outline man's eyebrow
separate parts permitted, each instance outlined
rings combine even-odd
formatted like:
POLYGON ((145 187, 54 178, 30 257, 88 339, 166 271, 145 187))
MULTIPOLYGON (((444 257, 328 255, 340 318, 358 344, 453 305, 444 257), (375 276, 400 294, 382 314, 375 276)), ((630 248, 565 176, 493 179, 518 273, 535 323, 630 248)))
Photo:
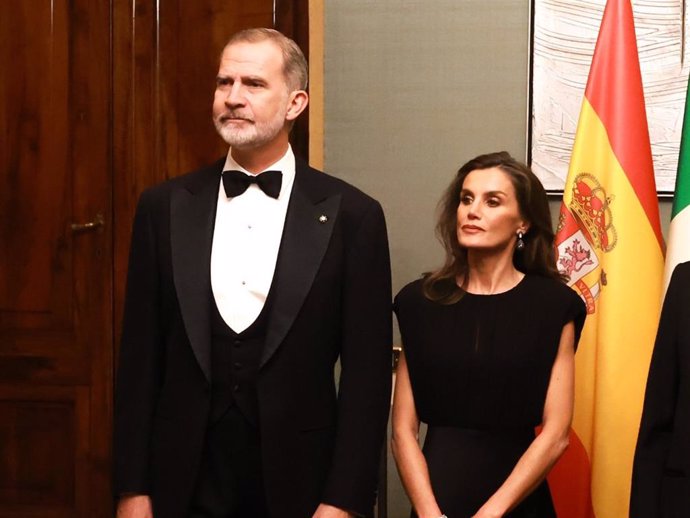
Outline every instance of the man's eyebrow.
POLYGON ((245 82, 253 82, 257 83, 266 84, 267 82, 265 78, 261 76, 250 75, 248 76, 243 76, 242 75, 241 80, 245 82))
MULTIPOLYGON (((240 80, 244 82, 250 82, 266 84, 267 80, 262 76, 250 75, 245 76, 240 76, 240 80)), ((216 82, 232 79, 231 75, 223 74, 218 74, 216 77, 216 82)))

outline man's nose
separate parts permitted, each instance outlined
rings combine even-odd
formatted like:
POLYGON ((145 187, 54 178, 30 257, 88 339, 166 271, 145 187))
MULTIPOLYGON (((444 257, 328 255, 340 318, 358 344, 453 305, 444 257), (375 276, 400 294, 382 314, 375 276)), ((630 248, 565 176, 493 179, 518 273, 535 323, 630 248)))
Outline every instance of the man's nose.
POLYGON ((225 101, 226 105, 231 106, 240 106, 244 104, 244 96, 241 83, 235 82, 229 90, 226 97, 225 101))

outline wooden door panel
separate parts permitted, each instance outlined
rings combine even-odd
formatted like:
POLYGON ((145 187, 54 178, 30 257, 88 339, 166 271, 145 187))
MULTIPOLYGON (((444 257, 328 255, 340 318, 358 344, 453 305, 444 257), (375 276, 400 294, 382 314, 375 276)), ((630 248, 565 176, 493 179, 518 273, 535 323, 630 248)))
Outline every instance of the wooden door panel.
POLYGON ((88 458, 89 442, 88 429, 89 417, 89 390, 85 387, 26 386, 22 387, 2 385, 0 391, 0 514, 4 517, 59 517, 88 516, 88 458))
POLYGON ((109 473, 112 349, 112 284, 110 126, 111 87, 110 54, 110 15, 108 3, 85 0, 3 0, 0 4, 0 61, 4 73, 0 86, 0 302, 0 517, 110 517, 109 473), (104 225, 91 230, 74 231, 71 224, 91 221, 101 213, 104 225))
MULTIPOLYGON (((5 252, 0 259, 0 325, 3 330, 54 330, 61 333, 70 328, 71 294, 67 287, 71 284, 70 245, 65 224, 65 205, 63 185, 67 184, 66 115, 68 95, 67 67, 48 66, 52 61, 66 61, 67 36, 66 2, 56 2, 53 9, 49 1, 20 2, 15 0, 2 3, 0 59, 6 72, 0 82, 0 121, 3 137, 1 163, 3 168, 0 186, 0 231, 5 252)), ((0 344, 1 354, 14 344, 3 340, 0 344)))

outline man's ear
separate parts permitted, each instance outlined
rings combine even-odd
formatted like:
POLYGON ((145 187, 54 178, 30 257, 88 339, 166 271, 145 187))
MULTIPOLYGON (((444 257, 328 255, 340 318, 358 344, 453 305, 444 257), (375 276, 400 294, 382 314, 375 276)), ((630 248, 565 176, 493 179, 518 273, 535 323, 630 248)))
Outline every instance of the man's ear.
POLYGON ((295 90, 290 93, 288 104, 288 109, 285 117, 287 121, 294 121, 307 107, 309 100, 307 92, 303 90, 295 90))

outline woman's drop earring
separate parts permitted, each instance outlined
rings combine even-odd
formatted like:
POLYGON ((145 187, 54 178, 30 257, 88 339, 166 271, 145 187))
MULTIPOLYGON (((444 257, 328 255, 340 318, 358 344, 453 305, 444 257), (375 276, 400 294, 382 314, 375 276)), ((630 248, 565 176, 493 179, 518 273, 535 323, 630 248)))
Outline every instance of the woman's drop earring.
POLYGON ((525 246, 525 243, 523 239, 524 235, 522 231, 520 229, 517 233, 517 237, 516 248, 519 251, 523 250, 525 246))

